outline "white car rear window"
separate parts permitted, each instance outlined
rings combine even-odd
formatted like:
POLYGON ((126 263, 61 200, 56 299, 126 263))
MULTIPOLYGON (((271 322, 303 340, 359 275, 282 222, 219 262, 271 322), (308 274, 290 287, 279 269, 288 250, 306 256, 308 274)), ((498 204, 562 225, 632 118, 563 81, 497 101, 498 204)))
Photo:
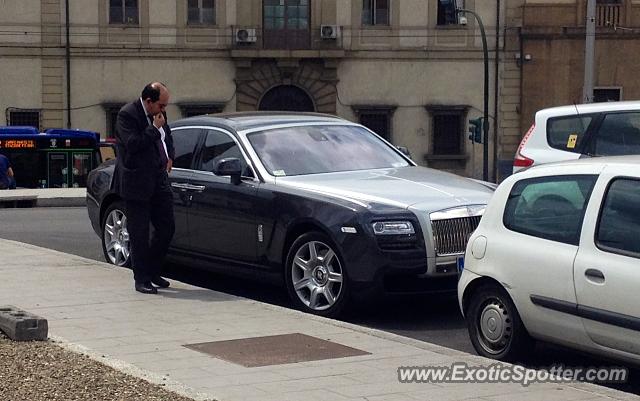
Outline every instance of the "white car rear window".
POLYGON ((557 149, 577 153, 581 153, 581 146, 584 135, 588 128, 593 118, 592 116, 579 115, 565 117, 549 118, 547 125, 547 140, 550 147, 557 149))

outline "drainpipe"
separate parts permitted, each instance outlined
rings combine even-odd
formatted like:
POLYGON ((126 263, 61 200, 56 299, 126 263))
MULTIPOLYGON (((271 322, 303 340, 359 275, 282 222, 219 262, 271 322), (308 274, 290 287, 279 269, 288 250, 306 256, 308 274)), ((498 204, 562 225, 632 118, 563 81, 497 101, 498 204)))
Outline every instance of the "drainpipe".
POLYGON ((520 133, 523 129, 522 122, 524 101, 523 97, 524 89, 524 44, 524 36, 522 32, 522 27, 518 27, 519 45, 519 50, 520 58, 519 62, 520 78, 520 98, 519 103, 520 113, 520 133))
POLYGON ((494 113, 493 136, 494 140, 493 147, 493 182, 498 182, 498 144, 499 140, 498 135, 499 114, 498 107, 498 97, 499 85, 498 81, 499 77, 499 50, 500 16, 501 1, 497 0, 496 5, 496 14, 495 37, 495 57, 494 80, 494 113))
POLYGON ((586 31, 585 44, 585 59, 584 74, 583 97, 583 103, 593 103, 594 76, 594 64, 595 42, 595 24, 596 4, 596 0, 588 0, 587 5, 586 31))
POLYGON ((71 79, 70 56, 70 32, 69 34, 70 27, 69 14, 70 16, 69 7, 69 0, 65 0, 66 43, 66 72, 67 77, 66 81, 67 101, 67 128, 71 128, 71 79))

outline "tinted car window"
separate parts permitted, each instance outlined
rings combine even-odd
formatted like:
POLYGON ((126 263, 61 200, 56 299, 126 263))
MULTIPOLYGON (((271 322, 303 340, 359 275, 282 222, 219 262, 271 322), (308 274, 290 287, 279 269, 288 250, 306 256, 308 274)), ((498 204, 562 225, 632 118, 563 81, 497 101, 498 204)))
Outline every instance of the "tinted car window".
POLYGON ((640 257, 640 181, 629 179, 617 179, 608 188, 600 215, 596 236, 596 243, 601 249, 640 257))
POLYGON ((221 159, 228 158, 238 158, 241 162, 243 169, 243 175, 248 176, 252 176, 248 171, 247 164, 236 142, 227 134, 219 131, 208 130, 202 154, 202 158, 200 170, 207 171, 213 171, 216 162, 221 159))
POLYGON ((597 177, 593 175, 578 175, 574 176, 558 176, 528 179, 517 182, 512 189, 506 205, 503 220, 505 227, 514 231, 533 236, 574 245, 578 245, 580 232, 586 206, 597 177))
POLYGON ((600 156, 617 155, 640 154, 640 113, 618 113, 614 114, 607 114, 593 140, 593 154, 600 156))
POLYGON ((182 129, 172 130, 171 134, 173 139, 175 154, 175 159, 173 162, 173 167, 178 168, 191 169, 195 149, 201 130, 199 129, 188 129, 182 129))
POLYGON ((259 132, 248 135, 249 140, 263 164, 270 174, 276 176, 287 176, 368 169, 402 167, 410 165, 407 161, 378 137, 362 127, 354 126, 297 126, 299 127, 281 128, 259 132))
POLYGON ((570 116, 568 117, 552 118, 548 119, 547 132, 549 146, 561 150, 572 152, 579 152, 580 146, 582 142, 584 135, 592 120, 592 116, 570 116))

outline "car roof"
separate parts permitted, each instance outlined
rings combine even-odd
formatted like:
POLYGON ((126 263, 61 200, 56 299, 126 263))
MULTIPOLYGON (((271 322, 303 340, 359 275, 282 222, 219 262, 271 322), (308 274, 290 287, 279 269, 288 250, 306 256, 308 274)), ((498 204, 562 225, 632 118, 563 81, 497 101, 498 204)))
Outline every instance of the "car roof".
POLYGON ((290 112, 279 112, 257 111, 255 112, 239 112, 204 115, 186 118, 175 121, 171 123, 171 127, 176 127, 196 125, 224 127, 236 131, 242 131, 257 128, 293 123, 342 123, 351 124, 351 122, 332 115, 316 113, 290 112))
POLYGON ((552 170, 561 170, 568 166, 577 166, 581 165, 586 166, 593 167, 609 165, 614 165, 627 166, 636 168, 640 167, 640 155, 628 155, 624 156, 589 157, 580 159, 555 162, 535 166, 526 170, 539 171, 547 169, 552 170))
POLYGON ((539 116, 549 117, 566 115, 585 114, 601 112, 619 111, 640 110, 640 101, 620 101, 618 102, 608 102, 584 104, 576 104, 554 107, 543 109, 538 111, 539 116))

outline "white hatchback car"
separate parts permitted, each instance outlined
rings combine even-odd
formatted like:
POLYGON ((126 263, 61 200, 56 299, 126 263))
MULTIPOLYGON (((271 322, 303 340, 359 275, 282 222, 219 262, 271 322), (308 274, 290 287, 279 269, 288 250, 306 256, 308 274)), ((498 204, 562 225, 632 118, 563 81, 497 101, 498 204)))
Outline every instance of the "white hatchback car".
POLYGON ((530 347, 532 338, 556 343, 636 363, 640 362, 640 156, 595 158, 538 166, 509 177, 499 186, 487 207, 479 225, 470 238, 465 254, 464 267, 458 285, 459 304, 466 319, 473 346, 480 355, 504 361, 517 360, 530 347))
POLYGON ((514 173, 524 168, 545 163, 577 159, 586 156, 612 156, 640 154, 640 101, 627 101, 623 102, 614 102, 572 105, 542 109, 536 113, 534 123, 523 137, 515 156, 513 166, 514 173))

